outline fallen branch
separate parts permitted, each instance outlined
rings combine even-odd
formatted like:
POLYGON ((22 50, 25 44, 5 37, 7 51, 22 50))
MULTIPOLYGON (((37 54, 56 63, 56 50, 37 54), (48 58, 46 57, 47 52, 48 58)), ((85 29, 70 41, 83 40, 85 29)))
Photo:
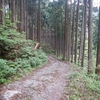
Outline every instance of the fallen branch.
POLYGON ((39 46, 40 44, 41 43, 37 43, 35 47, 36 50, 39 46))

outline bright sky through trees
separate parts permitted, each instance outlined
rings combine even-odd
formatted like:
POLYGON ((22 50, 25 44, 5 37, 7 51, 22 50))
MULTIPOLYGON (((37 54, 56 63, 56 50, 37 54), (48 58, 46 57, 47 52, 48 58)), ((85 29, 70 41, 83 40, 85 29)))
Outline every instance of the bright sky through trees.
MULTIPOLYGON (((99 4, 100 0, 93 0, 93 6, 99 6, 99 4)), ((53 0, 49 0, 52 2, 53 0)), ((59 0, 54 0, 56 1, 57 1, 59 0)), ((73 1, 75 0, 71 0, 73 1)))

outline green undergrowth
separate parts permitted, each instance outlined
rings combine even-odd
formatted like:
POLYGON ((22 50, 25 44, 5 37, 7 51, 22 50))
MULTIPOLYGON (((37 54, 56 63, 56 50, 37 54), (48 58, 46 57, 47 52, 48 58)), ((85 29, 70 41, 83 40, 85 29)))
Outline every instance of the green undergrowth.
POLYGON ((24 39, 26 38, 24 31, 23 33, 18 33, 20 32, 16 31, 16 28, 12 27, 12 25, 10 21, 6 21, 8 22, 4 24, 6 25, 4 26, 0 25, 0 84, 4 84, 9 83, 13 78, 15 81, 16 77, 19 77, 26 74, 31 71, 37 68, 38 67, 39 67, 47 62, 47 57, 46 55, 41 48, 39 49, 34 50, 36 49, 34 49, 36 42, 30 41, 32 40, 28 40, 24 39), (9 24, 7 23, 9 22, 9 24))
POLYGON ((53 55, 53 57, 59 60, 64 61, 65 61, 65 58, 64 60, 62 55, 61 55, 57 57, 57 55, 53 55))
POLYGON ((65 88, 67 89, 65 89, 66 91, 66 95, 65 95, 67 99, 69 96, 70 100, 100 100, 100 76, 96 75, 97 74, 92 74, 90 75, 86 74, 86 73, 82 68, 78 67, 71 67, 72 72, 68 77, 69 82, 69 86, 65 88))
MULTIPOLYGON (((3 51, 4 49, 6 53, 7 52, 6 54, 3 54, 3 58, 1 53, 0 64, 0 83, 7 83, 12 80, 10 79, 15 76, 19 76, 23 74, 25 74, 26 71, 31 71, 31 70, 36 68, 40 65, 45 64, 43 63, 47 62, 47 57, 46 55, 41 48, 36 50, 34 48, 34 42, 25 40, 23 40, 25 42, 23 42, 21 41, 19 45, 19 40, 17 45, 17 41, 15 45, 14 43, 15 46, 12 45, 13 48, 8 47, 8 49, 10 50, 5 50, 5 46, 4 45, 3 51)), ((21 38, 18 39, 21 39, 22 40, 21 38)))
POLYGON ((49 44, 42 43, 42 47, 43 51, 47 54, 54 54, 54 50, 52 48, 49 44))

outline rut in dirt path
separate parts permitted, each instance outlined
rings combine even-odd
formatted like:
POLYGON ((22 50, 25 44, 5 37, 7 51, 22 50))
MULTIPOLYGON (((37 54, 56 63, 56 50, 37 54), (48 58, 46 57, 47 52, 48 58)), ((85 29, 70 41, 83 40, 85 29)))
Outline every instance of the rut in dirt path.
POLYGON ((69 66, 65 63, 57 60, 51 56, 48 57, 49 61, 47 65, 39 69, 38 69, 35 71, 30 75, 26 78, 22 79, 21 80, 8 85, 3 87, 1 90, 0 95, 0 100, 66 100, 68 99, 64 98, 64 90, 67 85, 68 85, 67 78, 67 77, 69 73, 69 66))

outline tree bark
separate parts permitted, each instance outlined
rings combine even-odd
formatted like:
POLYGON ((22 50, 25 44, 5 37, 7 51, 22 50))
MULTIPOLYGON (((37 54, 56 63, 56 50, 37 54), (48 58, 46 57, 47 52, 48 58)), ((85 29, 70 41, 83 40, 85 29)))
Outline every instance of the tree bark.
POLYGON ((40 37, 41 31, 41 17, 40 4, 40 0, 39 0, 38 5, 38 12, 37 19, 38 17, 37 24, 37 41, 40 43, 41 40, 40 39, 41 35, 40 37))
POLYGON ((68 56, 68 0, 66 0, 65 9, 65 26, 64 39, 64 52, 63 59, 66 59, 66 56, 68 56))
POLYGON ((83 5, 82 20, 81 32, 80 37, 80 43, 79 56, 79 61, 82 61, 83 51, 83 47, 84 35, 84 22, 85 18, 84 20, 85 10, 85 6, 83 5))
POLYGON ((72 0, 71 0, 70 9, 70 17, 69 30, 69 42, 68 55, 68 61, 70 61, 71 53, 71 38, 72 26, 72 0))
POLYGON ((91 74, 93 73, 93 64, 92 61, 93 63, 92 58, 92 12, 93 4, 93 0, 89 0, 89 15, 88 28, 88 73, 91 74))
POLYGON ((1 19, 1 24, 4 25, 4 16, 5 18, 4 13, 4 0, 1 0, 0 3, 0 13, 1 17, 0 15, 1 19))
POLYGON ((23 30, 23 13, 24 15, 23 10, 23 0, 20 0, 20 23, 19 32, 22 32, 23 30))
POLYGON ((76 2, 78 2, 77 7, 76 22, 76 28, 75 41, 75 52, 74 61, 76 64, 77 58, 77 49, 78 45, 77 47, 78 39, 78 30, 79 18, 79 0, 76 2))
POLYGON ((1 0, 0 1, 0 25, 2 21, 2 16, 1 18, 2 12, 2 4, 1 0))
POLYGON ((84 57, 85 53, 84 55, 85 51, 85 46, 86 34, 86 27, 87 15, 87 0, 84 0, 85 9, 84 12, 84 34, 83 47, 83 54, 81 64, 82 68, 84 65, 84 57))
POLYGON ((74 32, 75 28, 74 30, 75 22, 75 0, 74 1, 73 14, 72 29, 71 38, 71 45, 72 43, 71 48, 71 62, 73 62, 73 58, 74 50, 74 32))
POLYGON ((96 67, 96 71, 95 69, 96 74, 100 75, 100 5, 99 7, 99 19, 98 32, 98 39, 97 52, 97 56, 96 67))
POLYGON ((15 0, 11 0, 11 17, 13 24, 15 21, 15 17, 16 19, 15 15, 16 17, 15 12, 15 0))

